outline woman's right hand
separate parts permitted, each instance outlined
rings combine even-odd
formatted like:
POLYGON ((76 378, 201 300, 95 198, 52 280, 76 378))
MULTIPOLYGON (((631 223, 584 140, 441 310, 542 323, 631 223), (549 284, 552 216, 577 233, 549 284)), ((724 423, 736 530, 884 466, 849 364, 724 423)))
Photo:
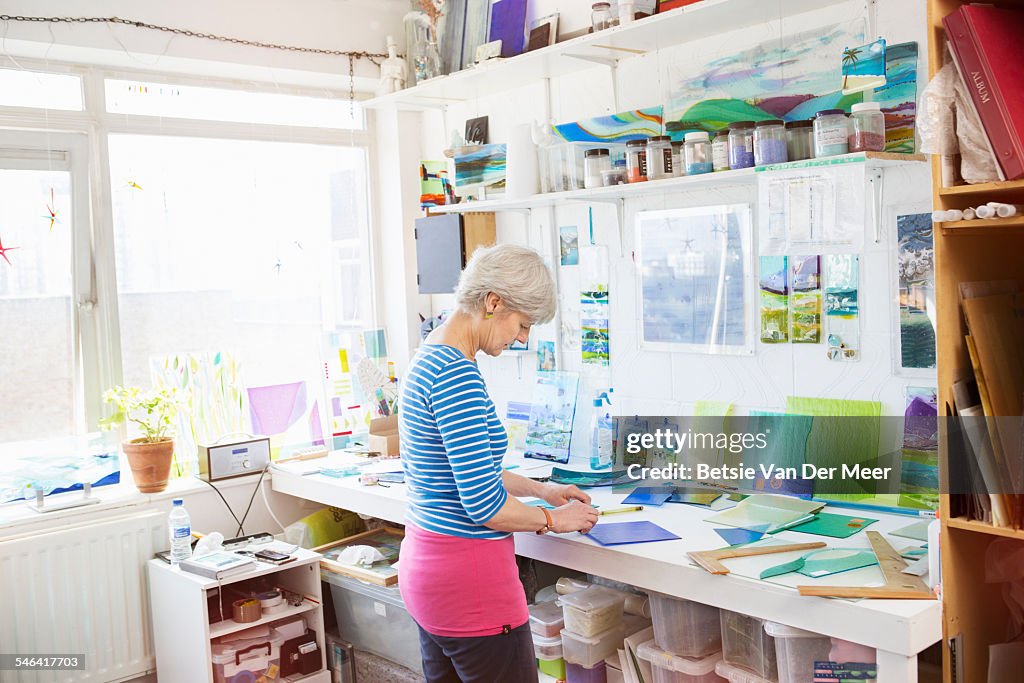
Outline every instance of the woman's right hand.
POLYGON ((550 511, 553 523, 552 531, 556 533, 565 533, 575 531, 586 533, 597 523, 598 511, 590 505, 574 500, 569 503, 550 511))

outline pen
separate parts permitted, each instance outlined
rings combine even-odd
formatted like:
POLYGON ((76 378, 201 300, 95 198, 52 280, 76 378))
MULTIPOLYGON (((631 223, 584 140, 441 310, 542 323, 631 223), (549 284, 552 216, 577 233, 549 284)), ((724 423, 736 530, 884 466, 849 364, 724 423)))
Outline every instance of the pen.
POLYGON ((620 513, 640 511, 644 509, 642 505, 638 505, 636 506, 632 506, 617 508, 612 509, 600 510, 598 514, 604 516, 602 515, 607 515, 620 513))

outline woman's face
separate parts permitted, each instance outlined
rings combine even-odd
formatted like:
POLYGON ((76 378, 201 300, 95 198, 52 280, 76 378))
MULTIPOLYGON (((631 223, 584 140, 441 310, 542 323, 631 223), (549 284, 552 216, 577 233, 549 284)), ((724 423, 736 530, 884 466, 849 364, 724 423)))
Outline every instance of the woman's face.
POLYGON ((516 341, 526 344, 533 323, 524 314, 506 309, 499 303, 492 317, 484 321, 487 328, 481 349, 487 354, 496 357, 516 341))

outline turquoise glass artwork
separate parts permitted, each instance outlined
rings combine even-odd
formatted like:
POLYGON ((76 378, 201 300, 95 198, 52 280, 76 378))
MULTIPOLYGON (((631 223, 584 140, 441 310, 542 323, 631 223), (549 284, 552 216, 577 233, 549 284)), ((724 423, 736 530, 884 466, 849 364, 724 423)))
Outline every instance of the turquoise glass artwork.
POLYGON ((553 133, 557 139, 572 142, 618 142, 623 143, 630 140, 647 138, 662 135, 662 107, 658 106, 625 112, 568 123, 553 125, 553 133))

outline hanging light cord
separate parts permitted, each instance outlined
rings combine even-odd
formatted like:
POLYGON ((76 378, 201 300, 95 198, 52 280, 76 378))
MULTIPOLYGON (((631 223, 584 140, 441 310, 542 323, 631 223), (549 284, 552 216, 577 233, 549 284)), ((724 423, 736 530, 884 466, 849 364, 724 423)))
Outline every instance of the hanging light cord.
POLYGON ((330 56, 347 57, 349 64, 350 86, 350 99, 354 98, 352 79, 354 75, 354 62, 358 59, 365 59, 378 66, 380 65, 379 59, 387 58, 388 54, 359 51, 334 50, 284 45, 224 36, 193 30, 170 27, 117 17, 49 17, 10 15, 4 14, 0 16, 0 21, 16 21, 20 22, 80 24, 91 23, 116 24, 164 32, 177 35, 251 47, 330 56))

